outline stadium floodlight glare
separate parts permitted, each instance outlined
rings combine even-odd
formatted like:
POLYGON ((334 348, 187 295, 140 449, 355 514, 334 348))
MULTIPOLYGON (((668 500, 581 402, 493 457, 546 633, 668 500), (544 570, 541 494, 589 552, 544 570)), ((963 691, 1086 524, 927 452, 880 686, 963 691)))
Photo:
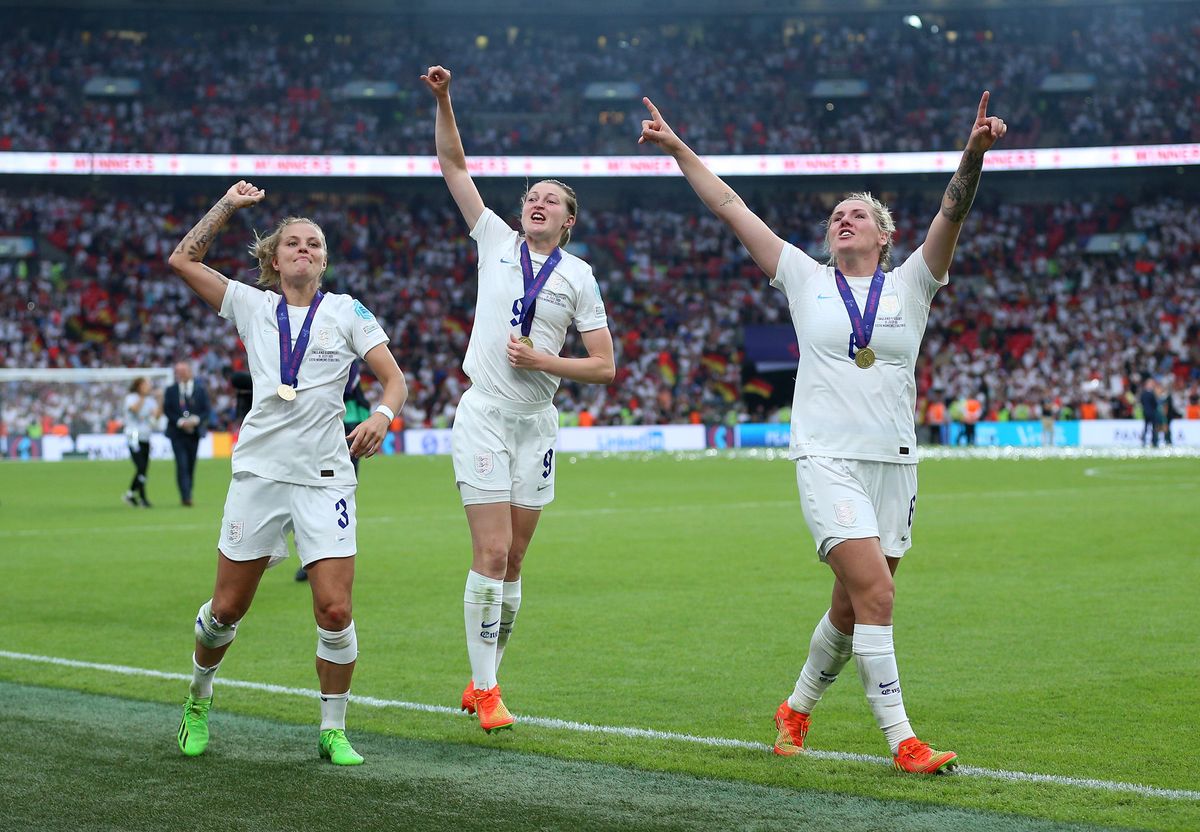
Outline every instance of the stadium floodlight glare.
POLYGON ((902 19, 904 23, 909 26, 916 29, 920 29, 924 26, 922 20, 917 14, 909 14, 902 19))

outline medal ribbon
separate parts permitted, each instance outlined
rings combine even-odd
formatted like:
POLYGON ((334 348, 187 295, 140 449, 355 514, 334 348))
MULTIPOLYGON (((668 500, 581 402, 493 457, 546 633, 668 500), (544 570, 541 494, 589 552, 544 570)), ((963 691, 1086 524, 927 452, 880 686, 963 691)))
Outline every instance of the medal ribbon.
POLYGON ((318 291, 310 305, 300 333, 297 338, 294 351, 291 342, 290 318, 285 297, 281 296, 276 312, 279 332, 280 354, 280 374, 281 382, 294 388, 297 384, 299 368, 309 341, 311 327, 317 310, 324 296, 323 292, 318 291))
POLYGON ((860 313, 855 299, 846 279, 839 269, 835 269, 835 282, 846 307, 852 327, 849 342, 848 356, 854 360, 857 349, 868 347, 872 334, 884 281, 884 272, 878 265, 871 282, 864 310, 860 313))
POLYGON ((522 336, 529 337, 533 323, 537 296, 562 258, 562 251, 556 246, 535 276, 533 270, 532 261, 527 243, 523 241, 521 245, 520 256, 525 292, 522 309, 521 328, 522 336))

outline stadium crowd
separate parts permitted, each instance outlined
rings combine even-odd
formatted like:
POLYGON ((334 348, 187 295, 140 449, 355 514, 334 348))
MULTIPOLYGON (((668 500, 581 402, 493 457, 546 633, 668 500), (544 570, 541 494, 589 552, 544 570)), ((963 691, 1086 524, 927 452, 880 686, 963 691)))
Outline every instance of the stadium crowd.
POLYGON ((645 18, 622 22, 599 16, 540 19, 536 25, 414 17, 399 23, 352 15, 293 23, 252 16, 214 19, 107 15, 93 25, 15 16, 0 34, 0 151, 430 155, 433 147, 432 110, 416 79, 428 64, 443 61, 456 73, 455 97, 466 148, 493 154, 633 154, 643 93, 671 113, 682 136, 700 153, 802 153, 955 149, 961 141, 961 122, 986 84, 1011 126, 1006 148, 1200 142, 1200 29, 1187 4, 1130 4, 1095 14, 1087 8, 1057 10, 1051 19, 1016 10, 957 10, 926 16, 917 29, 898 15, 698 17, 666 24, 645 18), (136 94, 112 94, 103 79, 131 79, 141 86, 136 94), (535 78, 537 94, 525 94, 535 78))
MULTIPOLYGON (((1181 414, 1200 404, 1200 202, 1167 196, 1141 201, 1098 198, 976 206, 963 237, 950 286, 935 299, 918 373, 919 419, 932 404, 979 397, 989 418, 1139 417, 1139 387, 1150 376, 1163 383, 1181 414)), ((743 354, 742 327, 755 323, 791 328, 786 306, 734 239, 708 213, 647 207, 589 211, 585 201, 574 244, 592 265, 606 299, 617 349, 618 376, 608 388, 565 383, 557 399, 566 424, 705 422, 785 418, 777 409, 787 398, 770 394, 780 378, 758 373, 743 354)), ((180 358, 192 358, 213 397, 214 429, 237 427, 236 393, 228 377, 245 366, 235 329, 208 311, 166 267, 167 255, 207 203, 197 200, 84 197, 40 193, 0 196, 0 229, 41 240, 40 256, 0 260, 0 367, 167 367, 180 358)), ((331 243, 327 287, 359 297, 383 322, 412 393, 402 417, 409 426, 448 426, 466 382, 461 370, 475 299, 474 245, 450 205, 363 194, 305 199, 281 197, 271 215, 310 215, 324 227, 331 243)), ((3 426, 10 437, 64 425, 71 433, 112 431, 124 386, 8 384, 0 389, 3 426)), ((792 230, 793 242, 816 255, 829 202, 818 194, 794 194, 773 201, 763 217, 772 228, 792 230)), ((253 222, 271 219, 239 213, 213 246, 208 263, 229 275, 254 280, 245 250, 253 222)), ((923 234, 929 199, 892 200, 899 227, 893 262, 902 262, 923 234)), ((567 353, 581 348, 569 338, 567 353)))

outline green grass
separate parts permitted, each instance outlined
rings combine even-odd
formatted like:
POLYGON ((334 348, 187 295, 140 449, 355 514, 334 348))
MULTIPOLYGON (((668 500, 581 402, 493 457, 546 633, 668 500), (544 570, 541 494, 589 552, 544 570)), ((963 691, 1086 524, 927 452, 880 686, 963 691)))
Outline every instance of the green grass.
MULTIPOLYGON (((898 576, 896 636, 908 712, 921 735, 940 747, 953 747, 970 766, 1200 790, 1200 609, 1200 548, 1195 541, 1200 462, 1163 460, 930 461, 923 464, 913 548, 898 576)), ((770 743, 772 711, 795 681, 813 625, 827 606, 830 576, 816 558, 795 497, 794 469, 788 462, 746 458, 576 457, 563 456, 556 503, 546 512, 526 562, 523 608, 501 675, 509 706, 523 714, 770 743)), ((980 777, 904 778, 877 764, 812 758, 783 760, 761 752, 521 726, 509 736, 485 737, 471 721, 446 715, 351 705, 350 734, 367 736, 372 753, 361 777, 397 796, 422 787, 423 768, 392 759, 410 753, 431 761, 428 779, 468 777, 481 760, 526 772, 527 784, 547 784, 538 812, 517 801, 489 807, 493 820, 529 829, 675 824, 671 800, 650 801, 642 794, 678 788, 679 804, 713 813, 691 828, 773 825, 800 798, 848 830, 853 811, 927 828, 969 828, 969 815, 991 829, 1015 819, 1116 826, 1161 830, 1200 829, 1200 802, 980 777), (632 814, 603 813, 560 780, 599 764, 632 814), (741 824, 703 797, 711 791, 741 805, 741 824)), ((150 467, 152 511, 133 511, 119 502, 130 466, 116 463, 0 464, 0 646, 8 651, 187 673, 195 610, 210 593, 228 462, 201 463, 196 509, 176 506, 170 463, 150 467)), ((382 458, 365 463, 359 495, 359 554, 354 606, 361 652, 355 694, 452 706, 468 676, 460 602, 469 559, 469 539, 446 458, 382 458)), ((317 772, 313 700, 220 686, 220 677, 311 689, 315 634, 307 591, 287 565, 268 573, 218 679, 217 717, 281 740, 268 744, 288 778, 344 776, 317 772)), ((163 793, 181 787, 193 769, 171 755, 174 713, 185 691, 182 682, 0 659, 0 681, 128 698, 134 733, 153 746, 163 793)), ((817 710, 809 743, 816 749, 886 755, 852 670, 817 710)), ((275 781, 273 756, 261 751, 238 758, 237 770, 275 781)), ((451 803, 413 828, 433 828, 470 806, 451 803)), ((124 808, 151 829, 157 808, 130 798, 124 808)), ((0 718, 17 722, 9 693, 28 687, 0 689, 0 718)), ((86 768, 101 792, 117 778, 100 765, 86 768)), ((299 790, 295 799, 320 812, 320 789, 299 790)), ((210 753, 237 756, 217 735, 210 753)), ((44 783, 55 789, 54 764, 47 764, 44 783)), ((257 813, 246 823, 272 829, 257 813)))

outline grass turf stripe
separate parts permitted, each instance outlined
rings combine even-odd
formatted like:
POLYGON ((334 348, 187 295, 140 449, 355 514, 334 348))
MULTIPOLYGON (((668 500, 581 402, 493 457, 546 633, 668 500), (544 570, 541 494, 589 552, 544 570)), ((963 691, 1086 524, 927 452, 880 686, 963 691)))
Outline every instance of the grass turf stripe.
MULTIPOLYGON (((972 766, 959 766, 955 776, 981 777, 1018 782, 1041 783, 1176 800, 1200 801, 1200 791, 1152 787, 1138 784, 1056 775, 990 769, 972 766)), ((706 737, 674 732, 622 726, 607 726, 534 716, 518 716, 521 723, 551 729, 619 736, 628 738, 691 743, 711 747, 735 748, 769 753, 772 747, 768 744, 722 737, 706 737)), ((190 682, 192 677, 187 674, 29 654, 0 650, 0 658, 156 679, 190 682)), ((382 708, 390 708, 456 716, 464 715, 458 708, 365 696, 353 695, 356 704, 382 708)), ((283 695, 319 698, 319 691, 264 683, 222 678, 219 685, 283 695)), ((891 758, 842 752, 809 750, 806 755, 821 759, 891 765, 891 758)))

